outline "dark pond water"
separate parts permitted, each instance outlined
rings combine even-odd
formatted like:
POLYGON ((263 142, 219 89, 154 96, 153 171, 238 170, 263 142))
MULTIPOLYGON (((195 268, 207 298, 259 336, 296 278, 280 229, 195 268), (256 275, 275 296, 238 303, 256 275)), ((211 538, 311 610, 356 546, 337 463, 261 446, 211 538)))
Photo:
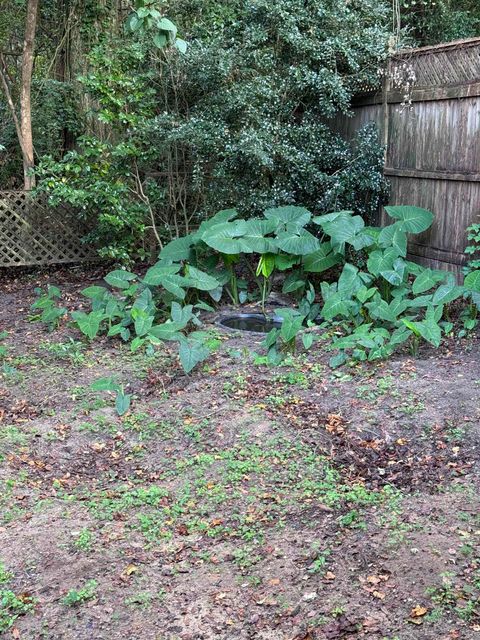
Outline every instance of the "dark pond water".
POLYGON ((236 315, 231 315, 220 319, 219 324, 228 328, 233 329, 261 333, 267 333, 274 328, 281 328, 282 318, 278 317, 268 318, 261 314, 238 314, 236 315))

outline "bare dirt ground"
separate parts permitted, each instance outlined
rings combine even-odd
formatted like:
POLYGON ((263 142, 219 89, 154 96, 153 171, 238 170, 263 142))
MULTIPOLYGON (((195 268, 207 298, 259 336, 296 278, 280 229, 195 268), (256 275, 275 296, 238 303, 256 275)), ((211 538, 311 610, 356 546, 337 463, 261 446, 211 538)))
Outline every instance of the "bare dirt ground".
POLYGON ((304 355, 301 351, 285 366, 273 369, 253 364, 252 351, 261 350, 257 336, 221 331, 215 324, 207 324, 215 351, 207 364, 187 377, 180 369, 173 351, 158 349, 154 355, 133 354, 119 341, 101 339, 90 345, 65 323, 53 333, 27 319, 35 285, 51 282, 62 287, 64 304, 72 310, 80 305, 79 290, 100 278, 98 273, 66 270, 47 275, 0 276, 0 331, 6 330, 6 354, 0 362, 0 637, 60 640, 211 640, 350 640, 471 639, 480 636, 480 519, 478 485, 480 430, 480 347, 477 338, 445 344, 438 351, 424 350, 416 361, 404 355, 385 363, 331 371, 327 365, 329 354, 320 344, 304 355), (117 417, 111 395, 90 391, 92 380, 116 374, 134 396, 129 414, 117 417))

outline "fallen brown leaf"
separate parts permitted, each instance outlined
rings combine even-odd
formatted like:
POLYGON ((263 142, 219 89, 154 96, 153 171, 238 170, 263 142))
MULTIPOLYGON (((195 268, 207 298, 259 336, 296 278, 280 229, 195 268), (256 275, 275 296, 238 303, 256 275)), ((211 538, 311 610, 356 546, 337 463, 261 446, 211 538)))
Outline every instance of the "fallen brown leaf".
POLYGON ((137 566, 133 564, 128 564, 125 570, 125 574, 128 576, 132 575, 134 573, 138 572, 138 570, 139 570, 137 566))
POLYGON ((420 617, 425 615, 428 611, 428 609, 419 605, 418 605, 412 609, 411 614, 412 617, 420 617))

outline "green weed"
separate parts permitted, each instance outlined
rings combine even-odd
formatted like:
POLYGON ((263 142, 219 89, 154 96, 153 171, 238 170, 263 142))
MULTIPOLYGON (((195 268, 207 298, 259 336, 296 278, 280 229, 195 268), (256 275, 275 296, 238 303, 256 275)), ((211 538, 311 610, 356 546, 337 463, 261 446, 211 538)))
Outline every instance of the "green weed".
POLYGON ((71 589, 62 600, 62 604, 69 606, 76 606, 95 598, 98 584, 96 580, 92 579, 87 581, 84 586, 79 589, 71 589))

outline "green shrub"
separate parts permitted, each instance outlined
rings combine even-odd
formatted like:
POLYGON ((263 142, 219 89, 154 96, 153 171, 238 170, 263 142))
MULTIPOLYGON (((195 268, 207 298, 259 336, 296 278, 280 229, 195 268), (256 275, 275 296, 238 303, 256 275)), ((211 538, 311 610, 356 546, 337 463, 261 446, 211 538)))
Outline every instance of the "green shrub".
POLYGON ((94 228, 87 241, 97 242, 101 253, 127 265, 132 258, 147 258, 157 245, 190 230, 217 210, 235 205, 243 217, 259 215, 263 209, 285 203, 301 204, 319 212, 348 208, 370 220, 387 192, 382 173, 383 153, 373 125, 368 125, 350 145, 335 132, 332 120, 338 112, 347 113, 354 93, 365 84, 378 84, 377 70, 387 54, 389 33, 389 3, 370 0, 334 3, 326 0, 251 0, 217 4, 165 2, 165 11, 178 16, 190 33, 190 45, 181 56, 173 49, 159 51, 153 44, 148 29, 132 29, 127 38, 106 38, 89 53, 89 71, 79 80, 97 108, 95 118, 111 136, 84 136, 63 159, 46 155, 38 167, 39 187, 50 195, 52 203, 69 201, 94 228))

